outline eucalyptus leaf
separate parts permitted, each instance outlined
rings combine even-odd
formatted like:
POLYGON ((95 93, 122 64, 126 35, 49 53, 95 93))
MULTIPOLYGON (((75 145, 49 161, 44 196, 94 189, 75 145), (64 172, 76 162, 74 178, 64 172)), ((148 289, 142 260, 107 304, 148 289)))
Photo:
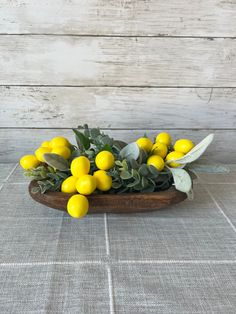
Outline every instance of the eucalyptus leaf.
POLYGON ((58 172, 56 173, 58 176, 59 177, 63 179, 66 179, 69 175, 63 172, 58 172))
POLYGON ((112 188, 117 189, 121 187, 123 185, 119 182, 112 182, 112 188))
POLYGON ((47 153, 45 154, 44 155, 44 159, 45 161, 48 165, 61 171, 65 171, 69 170, 69 165, 68 161, 63 158, 63 157, 53 153, 47 153))
POLYGON ((147 152, 145 150, 141 149, 140 150, 139 154, 138 163, 141 164, 146 163, 148 156, 147 152))
POLYGON ((108 145, 111 146, 112 146, 113 142, 113 141, 114 140, 107 135, 101 135, 97 137, 103 145, 104 146, 108 145))
POLYGON ((93 139, 94 138, 98 137, 101 133, 100 134, 100 129, 98 128, 94 128, 90 129, 90 135, 93 139))
MULTIPOLYGON (((177 159, 178 163, 183 165, 189 163, 191 163, 198 159, 205 151, 209 145, 210 145, 214 138, 214 134, 210 134, 206 137, 189 152, 184 157, 177 159)), ((170 160, 166 162, 168 164, 176 160, 170 160)))
POLYGON ((158 177, 159 176, 159 172, 154 166, 150 165, 149 166, 150 173, 155 177, 158 177))
POLYGON ((140 183, 140 181, 136 179, 134 181, 127 184, 127 187, 131 188, 134 187, 140 183))
POLYGON ((147 188, 149 186, 149 182, 147 178, 143 177, 142 176, 141 183, 143 188, 147 188))
POLYGON ((40 187, 33 187, 31 190, 32 193, 35 194, 41 192, 41 191, 40 187))
POLYGON ((155 186, 151 185, 141 190, 141 192, 146 193, 154 192, 155 188, 155 186))
POLYGON ((173 176, 175 187, 178 190, 182 192, 188 193, 191 191, 192 187, 192 180, 190 176, 186 170, 179 168, 169 168, 173 176))
POLYGON ((139 167, 139 171, 138 169, 140 175, 145 176, 143 177, 148 176, 150 175, 150 173, 148 165, 144 164, 143 164, 139 167))
POLYGON ((120 160, 116 160, 115 163, 117 166, 122 167, 123 167, 123 165, 121 161, 120 160))
POLYGON ((121 179, 126 180, 130 179, 131 177, 132 179, 132 174, 125 170, 121 171, 120 175, 121 179))
POLYGON ((141 178, 139 172, 137 170, 133 169, 131 171, 132 177, 133 177, 139 181, 140 181, 141 178))
POLYGON ((128 160, 132 159, 137 160, 139 156, 140 151, 138 146, 137 143, 133 142, 134 143, 131 143, 124 147, 120 152, 120 156, 122 159, 126 159, 128 160))
POLYGON ((138 169, 139 168, 139 164, 138 163, 135 159, 131 158, 129 161, 130 165, 132 169, 138 169))
POLYGON ((55 180, 58 180, 58 175, 54 173, 48 173, 47 176, 48 177, 55 180))

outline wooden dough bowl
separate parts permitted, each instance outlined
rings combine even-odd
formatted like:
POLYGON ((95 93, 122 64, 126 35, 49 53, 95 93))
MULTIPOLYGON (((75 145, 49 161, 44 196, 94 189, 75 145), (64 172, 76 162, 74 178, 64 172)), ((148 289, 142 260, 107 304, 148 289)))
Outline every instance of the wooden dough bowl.
MULTIPOLYGON (((169 189, 164 191, 159 192, 147 193, 135 193, 113 194, 95 194, 88 196, 89 204, 89 214, 102 213, 127 213, 144 212, 153 211, 181 202, 186 199, 186 194, 176 190, 173 186, 169 189)), ((67 211, 66 207, 68 200, 73 194, 67 194, 60 192, 48 192, 44 194, 31 192, 32 188, 37 186, 37 181, 31 181, 29 188, 29 192, 32 198, 36 201, 40 203, 49 207, 57 209, 63 211, 67 211)))

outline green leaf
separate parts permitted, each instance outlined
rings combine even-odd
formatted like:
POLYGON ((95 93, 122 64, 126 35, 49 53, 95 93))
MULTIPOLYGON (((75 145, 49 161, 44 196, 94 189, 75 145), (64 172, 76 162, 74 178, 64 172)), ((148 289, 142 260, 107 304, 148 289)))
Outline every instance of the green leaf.
POLYGON ((131 177, 132 179, 132 174, 125 170, 121 171, 120 175, 121 179, 126 180, 130 179, 131 177))
POLYGON ((129 161, 130 165, 132 169, 138 169, 139 168, 139 164, 138 163, 135 159, 131 158, 129 161))
POLYGON ((86 150, 89 149, 90 145, 90 141, 88 137, 87 137, 81 132, 76 129, 72 129, 76 136, 76 140, 78 145, 80 149, 86 150))
POLYGON ((141 192, 146 193, 154 192, 155 188, 155 186, 151 185, 147 187, 142 189, 141 192))
POLYGON ((147 188, 149 184, 148 178, 147 180, 145 177, 142 177, 141 182, 143 188, 147 188))
POLYGON ((191 191, 192 187, 192 181, 190 176, 186 170, 179 168, 169 168, 173 176, 175 187, 178 190, 182 192, 188 193, 191 191))
POLYGON ((140 181, 136 179, 134 181, 127 184, 127 187, 131 188, 134 187, 140 183, 140 181))
MULTIPOLYGON (((189 152, 184 157, 177 159, 178 163, 183 165, 189 163, 191 163, 198 159, 205 151, 209 145, 210 145, 214 138, 214 134, 210 134, 206 137, 189 152)), ((171 162, 176 161, 174 160, 170 160, 165 163, 169 164, 171 162)))
POLYGON ((94 128, 90 129, 90 135, 93 139, 94 138, 98 137, 101 133, 100 134, 100 129, 98 128, 94 128))
POLYGON ((139 181, 140 181, 141 178, 139 172, 137 170, 133 169, 131 171, 132 177, 133 177, 139 181))
POLYGON ((39 193, 41 191, 40 187, 33 187, 31 190, 32 193, 35 194, 39 193))
POLYGON ((112 148, 109 144, 105 144, 103 148, 102 147, 102 151, 107 151, 112 152, 112 148))
POLYGON ((150 174, 149 168, 148 165, 144 164, 143 164, 139 167, 139 171, 138 169, 140 175, 146 177, 144 176, 149 176, 150 174))
POLYGON ((78 147, 77 149, 73 150, 71 156, 71 158, 72 160, 77 157, 81 156, 81 151, 78 147))
POLYGON ((218 162, 217 163, 213 161, 205 159, 200 159, 193 163, 187 167, 193 171, 205 173, 215 173, 219 174, 228 173, 230 172, 230 168, 229 167, 218 162))
POLYGON ((134 143, 131 143, 124 147, 120 152, 120 156, 122 159, 126 159, 128 160, 132 159, 137 160, 139 156, 140 150, 139 152, 139 148, 137 144, 138 143, 132 142, 134 143))
POLYGON ((112 182, 112 188, 117 189, 121 187, 123 185, 119 182, 112 182))
POLYGON ((50 153, 46 153, 48 154, 44 154, 44 158, 46 163, 52 167, 57 169, 61 171, 64 171, 69 170, 69 165, 68 161, 63 158, 63 157, 56 154, 50 153))
POLYGON ((60 172, 55 173, 59 176, 57 177, 63 178, 61 179, 66 179, 69 175, 65 173, 61 172, 60 172))
POLYGON ((145 150, 141 149, 140 150, 139 154, 138 163, 141 164, 146 163, 148 156, 147 152, 145 150))
POLYGON ((122 166, 124 170, 128 170, 128 165, 126 160, 124 160, 126 159, 122 160, 122 166))
POLYGON ((151 173, 153 178, 157 178, 158 177, 160 173, 159 172, 154 166, 150 165, 149 166, 150 173, 151 173))
POLYGON ((120 160, 116 160, 115 163, 117 166, 122 167, 123 167, 123 165, 121 161, 120 160))
POLYGON ((107 135, 102 135, 98 137, 100 141, 103 146, 109 145, 110 147, 113 143, 113 139, 111 138, 107 135))
POLYGON ((127 143, 124 142, 120 140, 114 140, 113 145, 115 146, 120 150, 126 146, 127 146, 127 143))
POLYGON ((57 180, 59 179, 58 175, 55 173, 49 173, 48 172, 47 177, 52 179, 57 180))

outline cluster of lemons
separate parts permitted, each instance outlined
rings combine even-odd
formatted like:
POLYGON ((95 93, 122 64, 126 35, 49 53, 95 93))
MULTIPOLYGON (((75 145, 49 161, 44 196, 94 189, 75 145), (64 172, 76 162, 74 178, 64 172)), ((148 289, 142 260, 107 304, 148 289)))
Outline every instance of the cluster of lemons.
MULTIPOLYGON (((177 160, 182 157, 192 149, 195 145, 191 140, 187 139, 180 139, 175 142, 173 146, 174 150, 169 152, 171 145, 172 140, 170 134, 165 132, 161 132, 163 133, 158 134, 154 144, 149 138, 145 137, 139 138, 136 142, 139 147, 147 152, 151 156, 147 160, 147 164, 155 167, 160 171, 162 171, 165 165, 165 161, 177 160)), ((168 164, 168 166, 173 167, 177 167, 181 166, 177 162, 173 161, 168 164)))
POLYGON ((71 196, 67 204, 67 210, 70 215, 75 218, 80 218, 87 214, 89 206, 88 200, 86 196, 91 194, 97 189, 104 192, 110 190, 112 186, 112 178, 108 175, 106 171, 113 167, 115 163, 115 159, 112 153, 108 151, 102 151, 97 154, 95 161, 96 166, 99 170, 94 171, 94 173, 90 175, 90 162, 88 158, 84 156, 76 157, 72 162, 70 168, 72 176, 71 176, 64 180, 61 186, 61 191, 65 193, 80 193, 71 196))
MULTIPOLYGON (((86 196, 92 194, 97 189, 101 191, 107 191, 111 189, 112 185, 112 178, 108 175, 106 171, 113 167, 115 163, 115 159, 112 153, 108 151, 102 151, 95 157, 95 163, 98 170, 93 173, 93 175, 90 174, 90 161, 87 157, 83 156, 78 157, 72 160, 70 167, 71 175, 62 182, 61 188, 61 192, 70 194, 79 193, 70 197, 67 206, 68 213, 75 218, 81 218, 87 214, 89 206, 88 200, 86 196)), ((56 137, 49 141, 44 141, 39 148, 35 151, 34 155, 25 155, 20 160, 20 164, 23 169, 27 170, 35 168, 41 164, 39 163, 45 162, 44 158, 44 154, 49 153, 54 153, 63 157, 68 160, 71 155, 71 145, 67 139, 63 137, 56 137)))
MULTIPOLYGON (((97 189, 104 192, 110 190, 112 186, 112 178, 107 174, 107 170, 111 169, 115 164, 115 159, 113 154, 108 151, 101 151, 96 155, 95 160, 96 167, 98 170, 91 174, 91 164, 89 159, 84 156, 80 156, 73 159, 70 166, 71 175, 62 182, 61 189, 62 193, 75 194, 69 198, 67 205, 67 210, 70 215, 75 218, 81 218, 87 214, 89 207, 88 199, 86 196, 91 194, 97 189)), ((180 166, 176 161, 190 151, 194 147, 194 143, 188 139, 183 139, 177 140, 173 146, 173 151, 171 144, 171 136, 167 133, 163 132, 158 134, 154 144, 149 138, 145 137, 139 138, 136 142, 139 147, 147 152, 148 155, 147 164, 155 167, 158 171, 162 171, 165 165, 165 161, 175 160, 168 165, 171 167, 176 167, 180 166)), ((56 137, 49 141, 44 141, 38 149, 36 150, 34 155, 25 155, 20 160, 20 164, 23 169, 29 169, 36 168, 40 163, 45 162, 44 157, 44 153, 53 153, 61 156, 68 160, 71 156, 71 144, 65 137, 56 137)))
POLYGON ((66 138, 62 137, 56 137, 49 141, 44 141, 39 148, 35 151, 34 155, 26 155, 21 158, 20 161, 22 168, 27 170, 29 169, 36 168, 41 162, 45 162, 44 158, 44 154, 49 153, 54 153, 63 157, 66 159, 69 159, 71 155, 71 148, 70 150, 71 145, 69 141, 66 138))

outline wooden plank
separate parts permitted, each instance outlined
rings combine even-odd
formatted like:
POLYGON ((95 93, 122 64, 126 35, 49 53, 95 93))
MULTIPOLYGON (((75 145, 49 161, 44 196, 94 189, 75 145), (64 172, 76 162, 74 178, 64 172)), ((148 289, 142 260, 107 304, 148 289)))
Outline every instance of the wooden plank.
POLYGON ((66 85, 99 86, 103 85, 116 86, 175 86, 236 87, 236 40, 230 39, 215 39, 209 40, 200 38, 196 39, 182 38, 117 38, 42 36, 0 36, 0 84, 9 85, 42 85, 66 85))
POLYGON ((69 128, 88 123, 93 127, 99 126, 102 128, 157 128, 232 128, 236 128, 236 88, 217 89, 205 88, 119 88, 109 87, 105 88, 99 87, 95 88, 69 87, 0 87, 0 123, 1 127, 43 127, 47 128, 54 127, 60 127, 69 128))
MULTIPOLYGON (((0 129, 0 162, 16 162, 24 154, 32 153, 41 143, 43 141, 59 135, 66 136, 71 142, 75 144, 74 137, 71 130, 66 129, 0 129)), ((207 156, 216 161, 220 161, 224 163, 235 163, 236 146, 231 143, 235 143, 236 134, 236 130, 215 130, 215 139, 207 151, 205 156, 207 156)), ((143 136, 145 132, 152 138, 160 131, 158 130, 110 130, 105 132, 117 139, 124 140, 128 142, 133 141, 139 137, 143 136)), ((176 130, 170 132, 174 140, 181 138, 189 138, 193 140, 197 143, 206 135, 214 131, 204 130, 176 130)))
POLYGON ((236 5, 235 1, 225 0, 210 0, 206 1, 200 0, 132 0, 82 0, 78 1, 59 0, 55 1, 41 0, 16 0, 12 1, 6 0, 0 0, 0 27, 1 33, 30 33, 63 34, 133 35, 156 36, 160 35, 169 36, 236 36, 236 15, 235 13, 236 5))

